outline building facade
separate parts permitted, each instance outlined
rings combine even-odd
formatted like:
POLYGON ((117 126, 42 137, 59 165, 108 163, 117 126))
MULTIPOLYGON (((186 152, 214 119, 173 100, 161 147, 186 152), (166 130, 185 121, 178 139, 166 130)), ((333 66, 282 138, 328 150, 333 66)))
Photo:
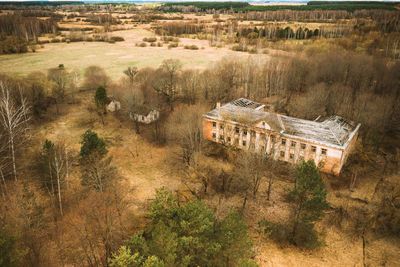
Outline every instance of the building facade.
POLYGON ((295 164, 303 160, 313 160, 317 166, 320 166, 322 171, 338 175, 341 170, 356 142, 360 125, 346 120, 338 116, 332 116, 321 122, 300 119, 264 111, 265 105, 241 98, 221 106, 218 103, 216 108, 203 115, 203 137, 211 141, 255 152, 266 153, 276 160, 280 160, 295 164))

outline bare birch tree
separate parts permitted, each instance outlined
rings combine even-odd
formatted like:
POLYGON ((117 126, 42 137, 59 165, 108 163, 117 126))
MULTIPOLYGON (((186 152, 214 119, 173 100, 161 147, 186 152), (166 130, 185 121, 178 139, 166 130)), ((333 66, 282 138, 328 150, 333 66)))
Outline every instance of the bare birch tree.
POLYGON ((28 130, 28 123, 30 119, 30 107, 27 103, 26 98, 20 93, 17 100, 13 97, 8 84, 0 81, 0 126, 4 132, 8 146, 10 158, 11 158, 13 175, 15 180, 17 180, 16 153, 17 150, 24 140, 23 139, 26 134, 28 130))
POLYGON ((61 216, 63 216, 63 208, 62 193, 66 187, 69 173, 68 156, 67 149, 66 145, 62 142, 55 144, 48 140, 45 141, 41 155, 41 165, 42 183, 49 193, 51 197, 57 199, 58 205, 60 212, 61 216))

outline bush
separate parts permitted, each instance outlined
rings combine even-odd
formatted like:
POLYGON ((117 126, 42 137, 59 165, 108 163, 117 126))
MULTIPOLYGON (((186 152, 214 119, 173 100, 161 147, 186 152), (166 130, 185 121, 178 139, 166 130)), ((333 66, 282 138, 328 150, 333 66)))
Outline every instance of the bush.
POLYGON ((233 47, 232 45, 232 49, 233 51, 237 51, 246 52, 247 50, 247 48, 240 45, 234 45, 233 47))
POLYGON ((164 45, 160 42, 158 42, 157 45, 158 47, 162 47, 164 45))
POLYGON ((199 48, 195 45, 185 45, 184 48, 187 49, 194 50, 198 50, 199 48))
POLYGON ((83 38, 80 36, 70 36, 70 42, 78 42, 83 41, 83 38))
POLYGON ((263 234, 266 236, 264 237, 270 238, 282 246, 286 246, 290 243, 289 240, 289 229, 286 225, 278 223, 275 223, 268 221, 264 218, 258 222, 258 231, 263 234))
POLYGON ((170 36, 164 36, 163 35, 162 40, 167 43, 170 42, 178 42, 180 41, 179 38, 170 36))
POLYGON ((254 47, 249 50, 248 51, 249 53, 256 54, 257 53, 257 49, 254 47))
POLYGON ((52 40, 51 38, 51 43, 59 43, 60 41, 61 40, 57 38, 53 38, 52 40))
POLYGON ((146 38, 147 37, 143 38, 144 43, 145 42, 149 42, 152 43, 157 41, 157 38, 155 37, 148 37, 146 38))
POLYGON ((10 36, 5 39, 6 40, 0 41, 0 54, 19 53, 24 53, 28 51, 28 43, 24 40, 20 38, 14 36, 10 36))
POLYGON ((147 45, 147 44, 143 42, 138 45, 141 47, 146 47, 147 45))
POLYGON ((125 41, 123 37, 119 36, 112 36, 111 39, 112 41, 117 42, 125 41))
POLYGON ((173 40, 173 37, 169 36, 163 36, 162 39, 164 42, 168 42, 173 40))
POLYGON ((151 43, 150 45, 151 47, 155 47, 156 45, 156 43, 151 43))
POLYGON ((168 49, 174 48, 178 47, 178 43, 172 43, 168 45, 168 49))

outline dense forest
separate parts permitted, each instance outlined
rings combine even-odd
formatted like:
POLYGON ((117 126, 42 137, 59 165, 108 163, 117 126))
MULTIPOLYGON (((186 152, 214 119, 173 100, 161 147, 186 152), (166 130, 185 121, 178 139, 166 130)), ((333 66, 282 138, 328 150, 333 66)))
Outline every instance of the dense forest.
POLYGON ((261 11, 273 11, 286 10, 301 11, 324 10, 344 10, 349 12, 353 12, 357 10, 395 10, 400 5, 395 2, 362 1, 342 1, 338 2, 332 1, 311 1, 304 5, 251 5, 246 2, 178 2, 180 3, 172 2, 163 4, 159 9, 160 10, 168 12, 180 12, 189 10, 182 7, 191 7, 196 8, 197 11, 218 10, 234 10, 234 12, 261 11))

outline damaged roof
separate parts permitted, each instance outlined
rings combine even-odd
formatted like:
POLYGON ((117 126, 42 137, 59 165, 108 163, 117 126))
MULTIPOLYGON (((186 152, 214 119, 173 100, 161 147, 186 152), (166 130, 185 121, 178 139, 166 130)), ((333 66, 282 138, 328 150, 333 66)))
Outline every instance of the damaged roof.
POLYGON ((285 135, 289 137, 301 139, 320 144, 342 148, 347 145, 347 142, 360 126, 339 116, 332 116, 321 122, 306 120, 263 111, 256 109, 264 105, 242 98, 240 98, 208 112, 205 117, 213 119, 233 121, 238 123, 255 127, 255 124, 261 121, 265 121, 270 126, 272 131, 285 135))

